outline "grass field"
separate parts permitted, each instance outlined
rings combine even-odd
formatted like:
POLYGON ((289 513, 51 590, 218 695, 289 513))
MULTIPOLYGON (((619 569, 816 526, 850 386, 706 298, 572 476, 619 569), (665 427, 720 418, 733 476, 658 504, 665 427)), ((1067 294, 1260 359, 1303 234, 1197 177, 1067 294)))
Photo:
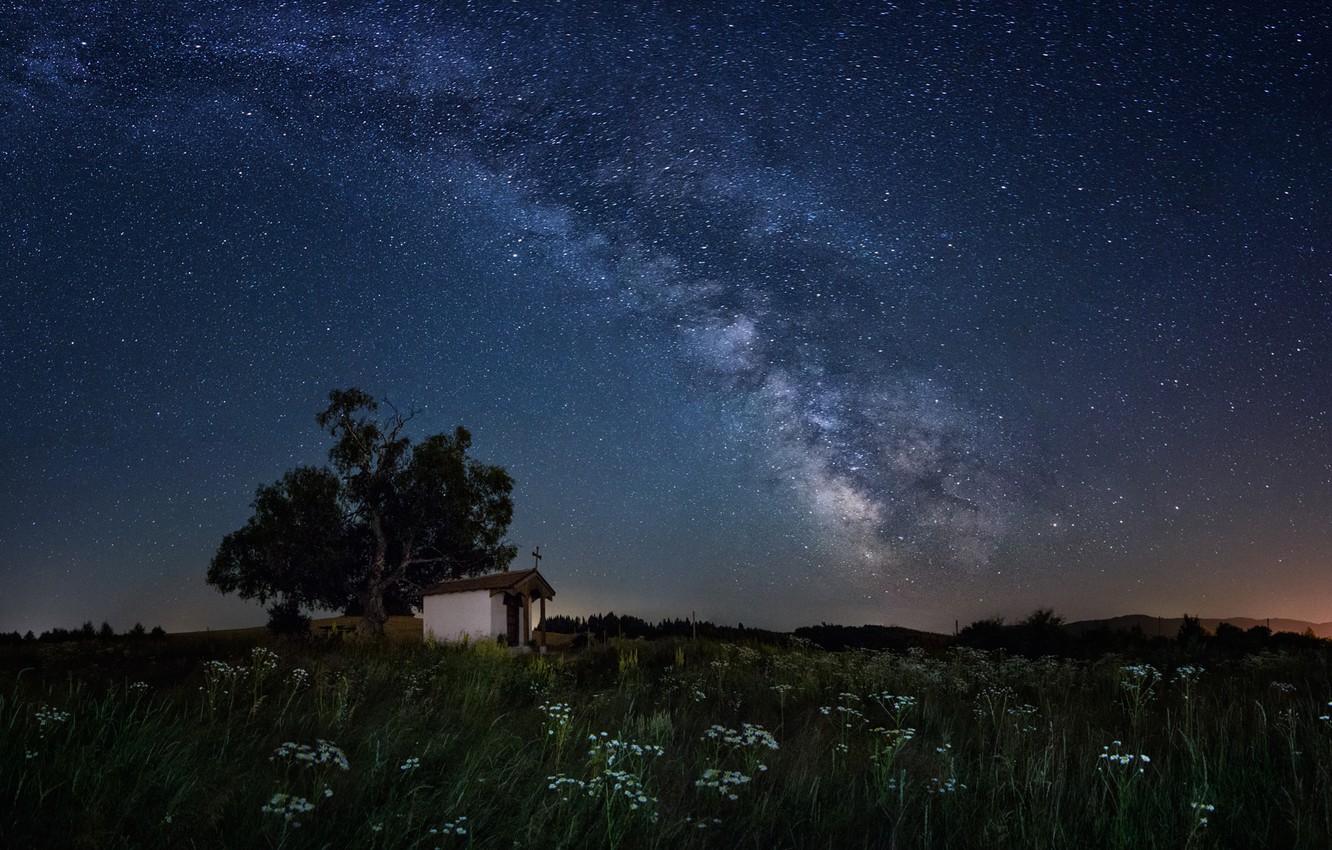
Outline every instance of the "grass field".
POLYGON ((167 638, 23 647, 0 658, 0 843, 7 847, 305 847, 428 848, 599 847, 903 847, 1048 848, 1099 847, 1332 847, 1332 682, 1325 653, 1259 655, 1211 666, 1008 658, 960 648, 944 653, 826 652, 804 647, 677 641, 625 642, 542 657, 510 655, 491 644, 431 648, 407 639, 378 645, 345 639, 284 643, 249 630, 167 638))

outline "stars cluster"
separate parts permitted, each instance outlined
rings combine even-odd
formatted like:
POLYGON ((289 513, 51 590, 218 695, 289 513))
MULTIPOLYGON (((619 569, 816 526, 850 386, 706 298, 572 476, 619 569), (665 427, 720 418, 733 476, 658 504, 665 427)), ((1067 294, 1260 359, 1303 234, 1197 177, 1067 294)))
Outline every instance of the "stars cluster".
POLYGON ((1316 520, 1332 506, 1327 387, 1332 245, 1319 214, 1332 186, 1322 104, 1328 91, 1329 19, 1313 5, 1234 12, 1111 4, 737 4, 715 12, 629 5, 474 4, 447 10, 404 4, 259 4, 232 1, 136 7, 12 5, 0 48, 3 180, 0 357, 24 410, 4 417, 8 549, 0 566, 23 580, 0 619, 20 619, 58 575, 71 598, 123 568, 142 592, 164 585, 194 612, 210 610, 197 587, 212 546, 241 519, 252 486, 323 451, 308 417, 329 387, 353 384, 427 405, 437 429, 462 419, 520 481, 516 534, 566 551, 575 598, 672 574, 674 597, 631 599, 664 614, 711 593, 724 620, 748 603, 717 588, 763 586, 778 626, 800 619, 783 608, 813 583, 829 588, 827 617, 911 618, 919 610, 990 614, 980 603, 1088 605, 1118 588, 1128 606, 1195 604, 1184 589, 1206 572, 1239 589, 1252 574, 1287 578, 1263 605, 1307 597, 1332 546, 1316 520), (893 608, 836 608, 845 594, 893 601, 893 608))

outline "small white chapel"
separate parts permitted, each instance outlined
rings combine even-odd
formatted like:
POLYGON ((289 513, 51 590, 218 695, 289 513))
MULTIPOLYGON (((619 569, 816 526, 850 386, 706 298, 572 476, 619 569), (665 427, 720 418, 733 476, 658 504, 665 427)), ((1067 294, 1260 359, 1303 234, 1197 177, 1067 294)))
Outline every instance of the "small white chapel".
POLYGON ((424 639, 435 642, 500 641, 510 647, 531 649, 534 625, 544 621, 546 601, 556 594, 537 568, 527 570, 500 572, 479 576, 442 581, 424 589, 422 609, 424 639), (538 603, 537 619, 533 619, 533 601, 538 603))

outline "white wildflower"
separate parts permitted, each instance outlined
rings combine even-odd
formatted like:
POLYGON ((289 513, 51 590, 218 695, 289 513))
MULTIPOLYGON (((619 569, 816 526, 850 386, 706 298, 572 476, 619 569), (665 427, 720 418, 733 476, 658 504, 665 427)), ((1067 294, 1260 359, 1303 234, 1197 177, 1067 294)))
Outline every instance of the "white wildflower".
POLYGON ((266 813, 282 815, 285 821, 296 827, 300 826, 298 816, 308 813, 316 807, 304 797, 276 792, 260 810, 266 813))

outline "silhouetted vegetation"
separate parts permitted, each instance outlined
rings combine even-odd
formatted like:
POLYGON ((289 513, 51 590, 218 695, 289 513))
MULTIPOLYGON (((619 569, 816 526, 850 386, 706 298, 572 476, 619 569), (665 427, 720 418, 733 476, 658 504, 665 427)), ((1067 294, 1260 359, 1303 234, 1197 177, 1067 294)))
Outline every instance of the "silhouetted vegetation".
POLYGON ((146 633, 142 623, 137 623, 123 634, 118 635, 110 624, 104 621, 99 628, 95 628, 89 620, 76 630, 56 627, 36 635, 31 629, 22 635, 15 631, 8 633, 0 633, 0 646, 34 643, 67 643, 96 640, 106 642, 124 639, 138 639, 150 636, 154 638, 164 637, 166 633, 160 626, 155 626, 151 633, 146 633))
POLYGON ((951 637, 901 627, 876 625, 846 626, 823 623, 817 626, 799 627, 794 632, 795 636, 809 641, 826 650, 835 651, 848 649, 893 650, 902 651, 915 647, 930 649, 940 649, 953 642, 951 637))
POLYGON ((1005 652, 1029 658, 1048 656, 1091 659, 1111 654, 1126 658, 1181 663, 1204 663, 1210 660, 1231 659, 1259 653, 1323 650, 1329 648, 1329 642, 1307 631, 1303 634, 1276 632, 1259 625, 1246 630, 1222 622, 1214 633, 1204 628, 1200 618, 1186 614, 1174 639, 1161 635, 1148 636, 1138 625, 1128 629, 1114 629, 1103 625, 1070 632, 1061 618, 1042 608, 1015 624, 1005 624, 1000 618, 980 619, 961 629, 956 639, 958 644, 979 649, 1005 652))
POLYGON ((299 603, 290 599, 283 599, 270 606, 267 627, 274 635, 297 636, 308 635, 312 619, 302 609, 299 603))
POLYGON ((687 638, 696 636, 702 638, 736 640, 742 639, 761 642, 782 643, 790 639, 788 634, 767 630, 746 628, 742 623, 735 626, 718 625, 709 621, 697 621, 683 618, 663 619, 653 623, 632 615, 620 615, 611 612, 604 614, 594 614, 587 617, 551 616, 546 619, 550 633, 579 635, 582 639, 579 645, 591 642, 603 643, 614 638, 639 639, 687 638))
POLYGON ((796 628, 791 634, 677 618, 651 622, 633 615, 609 613, 580 617, 557 615, 546 618, 549 632, 580 635, 576 648, 615 639, 705 638, 787 644, 793 637, 830 651, 857 650, 906 650, 917 648, 939 653, 955 645, 1031 658, 1049 657, 1093 659, 1108 655, 1170 664, 1236 658, 1255 653, 1328 649, 1329 643, 1311 633, 1275 632, 1259 625, 1246 631, 1222 622, 1214 634, 1203 627, 1199 618, 1187 615, 1176 636, 1148 635, 1138 626, 1118 629, 1102 625, 1069 630, 1063 618, 1048 609, 1039 609, 1018 622, 1007 625, 1001 618, 984 618, 961 628, 956 637, 895 626, 870 625, 850 626, 824 623, 796 628))
POLYGON ((380 402, 357 388, 331 391, 328 407, 314 419, 333 440, 328 467, 302 466, 288 471, 279 481, 258 487, 247 524, 224 537, 208 568, 207 582, 218 590, 269 605, 270 628, 287 635, 298 629, 302 610, 356 610, 362 615, 361 630, 381 638, 389 615, 421 605, 422 590, 435 582, 507 568, 517 550, 504 539, 513 512, 511 476, 501 467, 483 464, 469 456, 472 435, 463 427, 414 442, 404 433, 415 411, 401 412, 386 402, 392 413, 380 418, 380 402))

